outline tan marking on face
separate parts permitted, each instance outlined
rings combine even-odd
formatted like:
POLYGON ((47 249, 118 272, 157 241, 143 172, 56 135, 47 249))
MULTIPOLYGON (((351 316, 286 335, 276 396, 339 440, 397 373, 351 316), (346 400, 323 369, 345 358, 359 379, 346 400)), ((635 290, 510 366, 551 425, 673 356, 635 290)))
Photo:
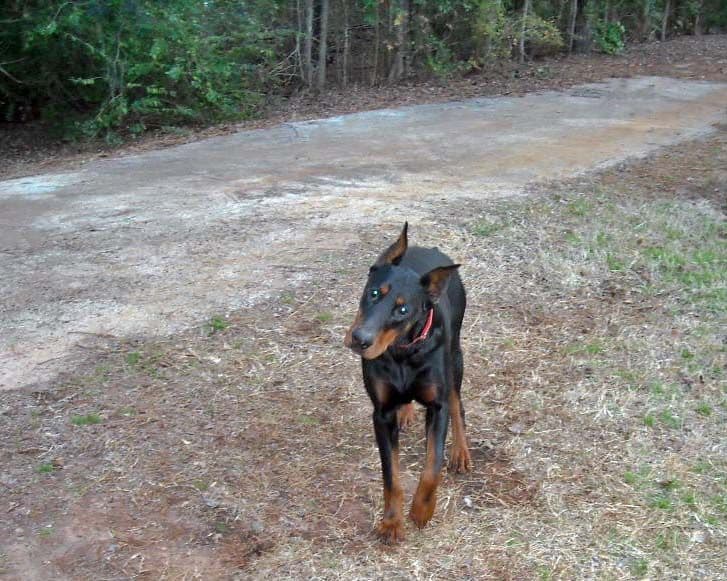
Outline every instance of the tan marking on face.
POLYGON ((390 291, 391 289, 391 285, 387 283, 384 283, 379 289, 382 296, 386 296, 390 291))
POLYGON ((353 344, 352 334, 354 330, 361 322, 363 318, 363 313, 359 310, 352 324, 347 331, 344 338, 344 344, 347 348, 351 348, 353 344))
POLYGON ((390 345, 398 338, 398 334, 396 330, 391 329, 389 330, 385 330, 379 333, 374 343, 368 348, 362 352, 362 356, 366 359, 374 359, 378 357, 387 350, 390 345))
POLYGON ((396 306, 401 306, 406 304, 406 301, 404 297, 398 296, 395 301, 396 306))

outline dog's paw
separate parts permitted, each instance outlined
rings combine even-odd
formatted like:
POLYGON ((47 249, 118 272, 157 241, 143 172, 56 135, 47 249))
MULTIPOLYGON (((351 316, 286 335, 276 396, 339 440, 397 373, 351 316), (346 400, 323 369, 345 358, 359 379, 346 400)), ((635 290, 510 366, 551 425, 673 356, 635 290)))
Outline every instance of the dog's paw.
POLYGON ((397 412, 399 429, 403 429, 407 428, 413 424, 415 420, 415 411, 413 403, 403 405, 397 412))
POLYGON ((404 540, 405 536, 404 531, 404 524, 401 518, 383 518, 377 526, 376 529, 377 534, 381 541, 386 544, 396 544, 404 540))
POLYGON ((415 498, 410 510, 409 516, 414 523, 421 529, 431 520, 436 506, 436 498, 432 495, 429 499, 425 500, 415 498))
POLYGON ((453 446, 450 452, 450 458, 448 466, 448 470, 451 472, 460 473, 469 472, 472 468, 472 462, 468 447, 453 446))

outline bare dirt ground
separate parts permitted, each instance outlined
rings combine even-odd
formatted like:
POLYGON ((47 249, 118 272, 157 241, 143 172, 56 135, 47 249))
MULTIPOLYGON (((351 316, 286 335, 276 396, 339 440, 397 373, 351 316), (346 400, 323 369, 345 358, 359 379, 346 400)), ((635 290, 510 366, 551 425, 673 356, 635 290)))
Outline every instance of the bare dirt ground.
POLYGON ((276 98, 269 102, 261 119, 200 129, 175 128, 166 132, 146 135, 135 141, 118 146, 110 146, 101 141, 93 143, 75 143, 53 138, 42 124, 20 125, 0 124, 0 177, 9 178, 78 167, 97 159, 111 156, 130 155, 248 129, 274 126, 284 122, 308 120, 349 113, 406 105, 443 102, 486 96, 517 95, 540 90, 562 90, 582 83, 599 81, 610 77, 627 78, 634 76, 662 76, 698 80, 725 80, 727 74, 727 35, 712 35, 700 37, 680 37, 664 43, 632 44, 623 55, 613 56, 591 54, 540 60, 523 64, 503 63, 464 78, 428 79, 395 86, 357 86, 338 91, 332 90, 322 95, 301 94, 286 99, 276 98))
MULTIPOLYGON (((210 143, 222 155, 219 166, 200 176, 189 160, 203 153, 202 144, 113 163, 106 174, 99 167, 5 184, 4 208, 15 211, 17 238, 3 230, 3 260, 17 285, 4 280, 5 377, 31 377, 40 364, 43 382, 0 393, 0 491, 0 574, 12 579, 377 578, 724 578, 727 541, 727 402, 725 330, 727 306, 727 130, 713 122, 727 103, 718 86, 636 79, 578 89, 552 101, 549 117, 537 97, 499 101, 513 124, 490 132, 478 146, 457 142, 462 164, 441 158, 438 129, 413 113, 422 141, 408 144, 412 157, 396 157, 375 143, 355 168, 341 162, 336 121, 295 127, 296 139, 333 140, 327 161, 290 158, 287 168, 260 166, 267 152, 240 159, 223 139, 210 143), (465 402, 475 469, 470 475, 444 478, 435 520, 421 532, 411 527, 403 546, 383 549, 370 533, 381 507, 379 467, 357 361, 340 347, 367 266, 408 216, 414 243, 439 246, 461 262, 470 302, 465 324, 465 402), (29 344, 49 346, 48 360, 17 370, 29 344), (539 123, 516 123, 521 109, 530 110, 539 123), (585 128, 593 134, 591 141, 568 146, 585 128), (601 104, 601 115, 583 115, 588 101, 601 104), (187 178, 164 189, 158 184, 176 174, 187 178), (160 177, 138 171, 142 163, 154 166, 160 177), (20 228, 28 215, 37 215, 32 228, 20 228), (382 170, 381 159, 397 160, 382 170)), ((416 428, 403 439, 402 467, 409 498, 421 466, 424 439, 416 428)), ((460 105, 444 109, 462 133, 472 123, 471 110, 460 105)), ((358 116, 362 132, 373 117, 358 116)), ((283 129, 274 147, 286 149, 283 129)))

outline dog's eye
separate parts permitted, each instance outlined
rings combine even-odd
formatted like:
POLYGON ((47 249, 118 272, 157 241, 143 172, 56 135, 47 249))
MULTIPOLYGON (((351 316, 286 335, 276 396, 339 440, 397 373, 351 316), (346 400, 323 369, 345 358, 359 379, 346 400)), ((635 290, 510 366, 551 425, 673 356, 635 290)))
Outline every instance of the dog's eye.
POLYGON ((407 305, 401 305, 397 310, 397 312, 401 315, 406 315, 409 311, 409 309, 407 305))
POLYGON ((370 291, 370 295, 372 299, 376 300, 377 299, 381 296, 381 294, 380 290, 375 288, 370 291))

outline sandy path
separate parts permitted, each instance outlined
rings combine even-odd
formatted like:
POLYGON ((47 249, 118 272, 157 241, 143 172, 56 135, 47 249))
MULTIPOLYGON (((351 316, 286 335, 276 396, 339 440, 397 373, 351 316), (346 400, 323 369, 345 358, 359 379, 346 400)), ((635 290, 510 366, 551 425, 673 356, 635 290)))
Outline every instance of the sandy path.
POLYGON ((627 79, 516 98, 491 98, 363 113, 236 134, 126 158, 98 161, 77 172, 0 181, 0 390, 45 383, 70 364, 78 342, 90 335, 166 334, 198 323, 207 316, 250 306, 273 292, 304 282, 309 274, 298 266, 327 250, 356 242, 356 225, 431 220, 431 209, 441 197, 479 198, 518 195, 529 181, 568 176, 646 154, 662 146, 708 133, 714 124, 725 121, 727 85, 652 77, 627 79), (325 224, 350 223, 353 239, 335 240, 325 233, 325 224))

